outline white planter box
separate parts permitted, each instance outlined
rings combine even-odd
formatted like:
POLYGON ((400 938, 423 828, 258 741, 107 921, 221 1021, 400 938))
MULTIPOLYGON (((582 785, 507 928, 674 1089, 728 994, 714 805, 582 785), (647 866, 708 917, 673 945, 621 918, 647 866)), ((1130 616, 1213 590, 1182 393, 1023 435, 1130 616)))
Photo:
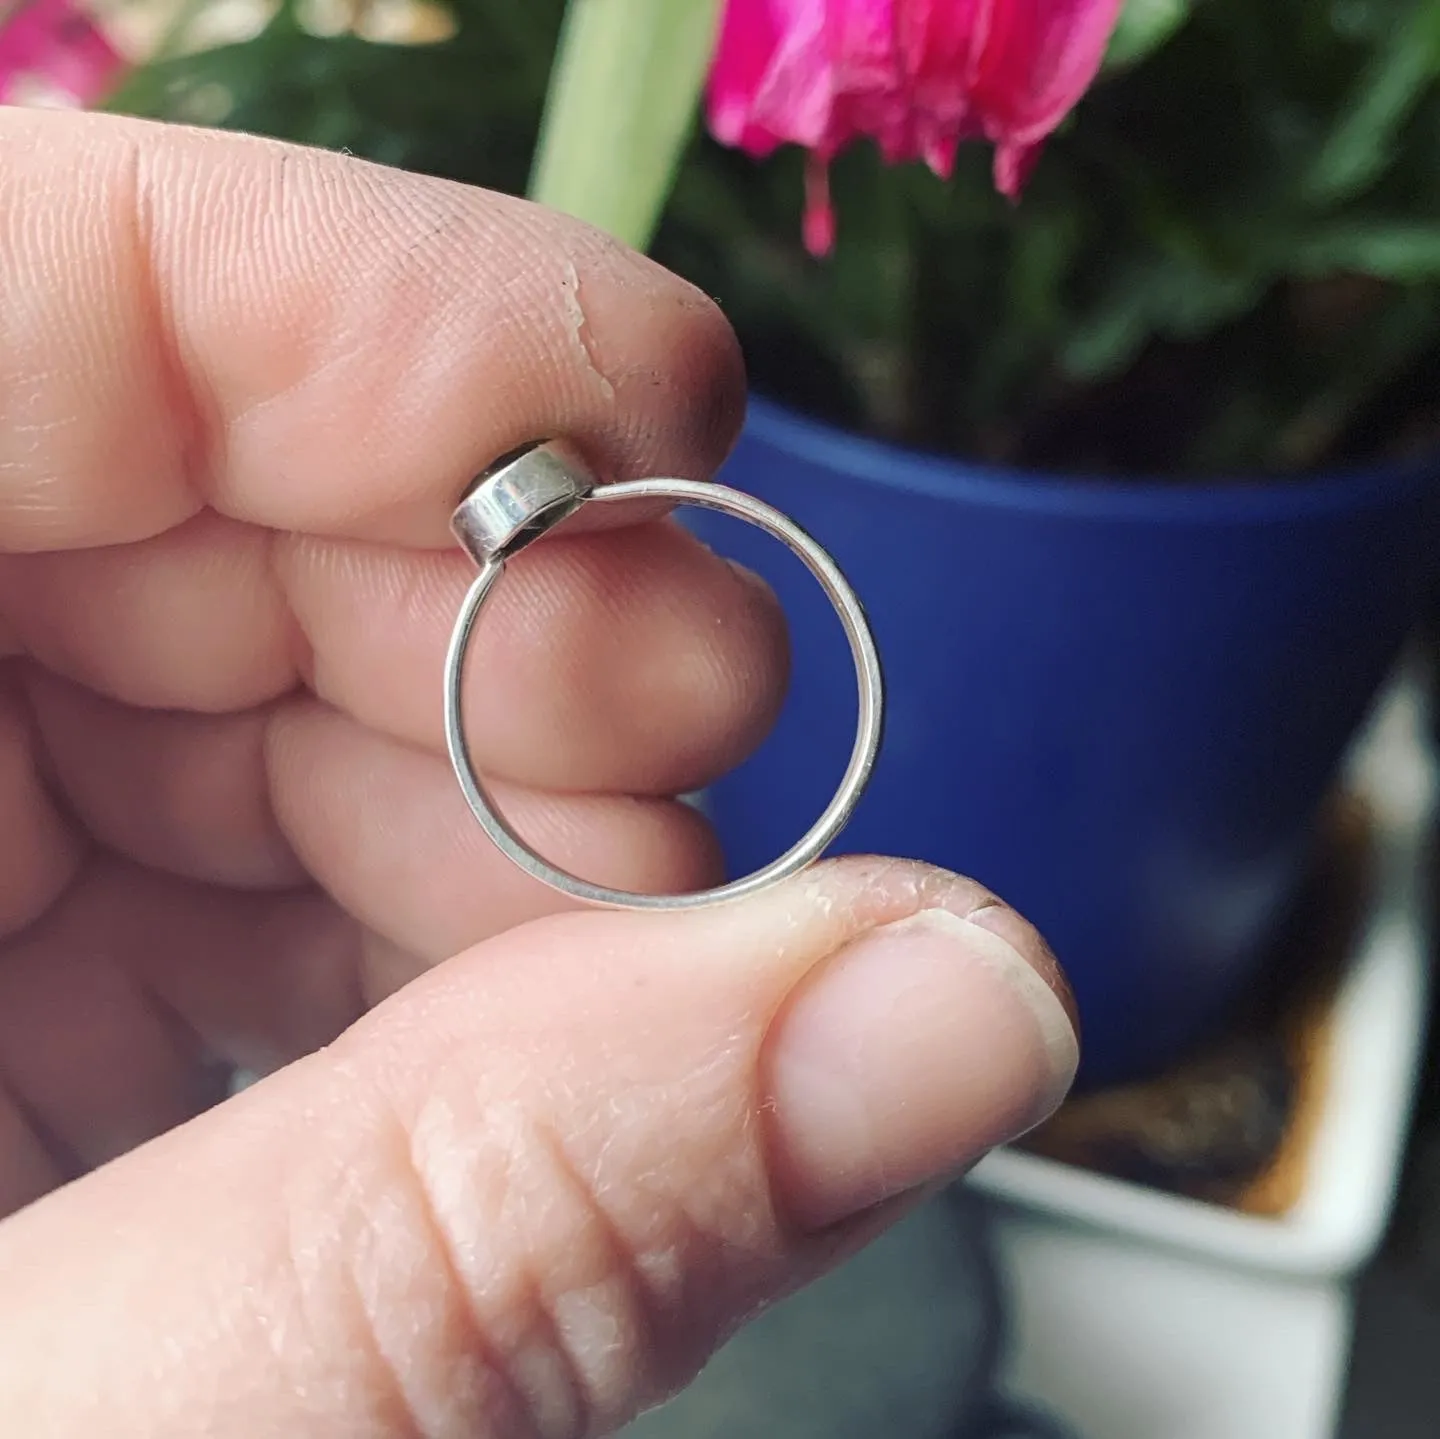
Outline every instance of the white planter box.
POLYGON ((1014 1327, 1011 1378, 1016 1391, 1055 1407, 1089 1439, 1330 1439, 1348 1352, 1351 1278, 1374 1255, 1390 1213, 1421 1055, 1428 986, 1427 838, 1437 779, 1418 688, 1402 680, 1388 693, 1352 760, 1352 786, 1373 808, 1378 849, 1374 898, 1341 990, 1332 1035, 1328 1097, 1312 1144, 1302 1198, 1282 1219, 1253 1217, 1104 1178, 1017 1152, 1001 1151, 976 1168, 970 1184, 995 1202, 1002 1263, 1013 1289, 1014 1327))

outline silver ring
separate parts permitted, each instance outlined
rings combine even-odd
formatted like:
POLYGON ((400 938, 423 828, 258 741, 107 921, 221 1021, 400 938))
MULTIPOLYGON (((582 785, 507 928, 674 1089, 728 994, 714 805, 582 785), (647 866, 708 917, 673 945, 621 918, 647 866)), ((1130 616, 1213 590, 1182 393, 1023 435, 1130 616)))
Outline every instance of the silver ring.
POLYGON ((561 443, 531 444, 503 458, 473 482, 452 516, 452 531, 480 569, 463 601, 449 645, 444 673, 444 707, 447 748, 458 782, 475 817, 494 844, 521 870, 568 896, 596 905, 636 910, 677 910, 703 907, 747 896, 797 873, 818 859, 847 823, 870 778, 880 746, 883 715, 883 680, 878 654, 865 613, 854 592, 826 550, 781 512, 742 492, 719 484, 667 478, 650 478, 597 486, 579 457, 561 443), (849 762, 835 795, 811 829, 787 852, 755 873, 709 890, 688 894, 642 894, 608 888, 579 878, 546 861, 520 839, 491 801, 474 767, 464 730, 462 691, 466 659, 477 618, 512 556, 587 504, 610 504, 654 500, 709 509, 749 522, 783 543, 805 564, 835 608, 850 647, 857 680, 858 724, 849 762))

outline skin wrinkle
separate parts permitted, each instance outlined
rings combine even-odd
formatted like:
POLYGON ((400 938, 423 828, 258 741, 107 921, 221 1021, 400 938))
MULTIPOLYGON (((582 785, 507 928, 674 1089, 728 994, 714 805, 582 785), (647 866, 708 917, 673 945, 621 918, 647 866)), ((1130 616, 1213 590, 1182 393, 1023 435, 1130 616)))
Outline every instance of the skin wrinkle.
MULTIPOLYGON (((231 438, 251 430, 258 421, 296 401, 299 390, 310 387, 363 355, 374 320, 369 308, 372 295, 385 287, 392 293, 399 274, 424 279, 424 266, 415 266, 401 241, 409 234, 394 219, 397 209, 392 196, 389 204, 373 203, 368 207, 366 232, 361 243, 348 246, 345 256, 346 268, 360 271, 353 292, 367 296, 364 306, 347 306, 342 297, 322 290, 319 298, 327 308, 328 322, 317 331, 307 326, 309 346, 295 346, 292 362, 264 391, 233 407, 223 427, 231 438), (370 258, 369 270, 358 263, 361 256, 370 258)), ((294 277, 293 257, 274 251, 293 246, 293 225, 284 221, 277 230, 270 222, 300 212, 312 222, 303 229, 308 243, 324 250, 320 264, 339 251, 340 216, 327 217, 328 205, 316 206, 304 187, 295 187, 289 176, 300 157, 282 148, 274 158, 267 185, 263 178, 250 188, 263 192, 249 197, 250 207, 263 218, 243 228, 231 220, 249 243, 237 250, 240 263, 264 261, 271 274, 294 277)), ((234 518, 250 518, 231 503, 225 467, 217 467, 217 482, 207 495, 214 508, 234 518)), ((291 315, 293 302, 275 293, 275 280, 256 277, 255 287, 281 314, 291 315)), ((338 174, 333 188, 354 192, 360 188, 353 173, 338 174)), ((305 167, 314 174, 325 169, 317 154, 304 156, 305 167)), ((374 195, 384 194, 378 186, 365 187, 374 195)), ((319 195, 330 198, 325 187, 317 187, 319 195)), ((228 189, 221 180, 219 199, 228 189)))
MULTIPOLYGON (((404 1391, 385 1360, 383 1347, 371 1330, 371 1309, 364 1302, 354 1267, 352 1248, 342 1240, 347 1231, 344 1221, 364 1211, 342 1185, 332 1197, 331 1225, 325 1241, 331 1246, 340 1241, 347 1262, 326 1264, 312 1236, 315 1209, 308 1195, 298 1198, 285 1194, 285 1260, 289 1282, 278 1285, 279 1292, 294 1299, 277 1313, 274 1307, 256 1307, 256 1317, 270 1342, 278 1364, 293 1363, 296 1353, 324 1353, 337 1308, 341 1310, 347 1350, 353 1345, 368 1357, 367 1375, 379 1377, 380 1396, 374 1395, 375 1379, 366 1384, 367 1410, 387 1428, 398 1419, 404 1425, 395 1439, 429 1439, 411 1413, 404 1391), (325 1285, 317 1290, 313 1277, 318 1272, 325 1276, 325 1285), (297 1327, 304 1337, 296 1342, 297 1327)), ((304 1409, 307 1417, 320 1417, 330 1404, 322 1386, 306 1385, 304 1409)))
MULTIPOLYGON (((279 610, 284 643, 289 666, 299 685, 315 694, 316 648, 301 619, 287 580, 287 571, 282 559, 282 551, 285 541, 293 538, 281 530, 266 531, 267 537, 264 554, 264 572, 280 601, 279 610)), ((273 814, 273 804, 267 785, 267 798, 273 814)))
MULTIPOLYGON (((309 385, 364 355, 374 343, 373 295, 403 295, 402 309, 412 318, 422 318, 437 332, 444 332, 457 310, 466 312, 481 305, 462 290, 453 292, 447 280, 478 252, 505 253, 503 229, 488 216, 479 221, 460 193, 417 186, 397 196, 395 186, 380 184, 359 161, 319 192, 328 203, 339 191, 366 198, 364 241, 345 243, 341 234, 353 225, 353 215, 333 212, 332 204, 316 205, 299 190, 300 203, 292 208, 308 212, 310 239, 333 240, 337 253, 343 244, 348 269, 364 258, 352 290, 360 299, 353 307, 341 296, 325 295, 335 308, 334 323, 325 333, 326 360, 298 366, 295 383, 258 401, 235 417, 236 423, 246 422, 292 398, 298 388, 309 385)), ((517 263, 487 285, 484 307, 528 286, 524 264, 517 263)), ((295 154, 286 151, 281 156, 273 214, 286 214, 285 179, 295 154)), ((327 169, 322 162, 312 167, 317 174, 327 169)))
MULTIPOLYGON (((557 1423, 552 1359, 564 1353, 590 1398, 589 1408, 602 1420, 604 1392, 619 1393, 615 1353, 597 1355, 563 1345, 568 1304, 596 1318, 590 1295, 607 1287, 604 1279, 557 1291, 537 1277, 564 1271, 570 1255, 590 1253, 599 1232, 604 1274, 620 1275, 626 1292, 660 1318, 652 1321, 655 1338, 666 1343, 648 1391, 658 1398, 674 1389, 702 1336, 674 1328, 704 1297, 707 1312, 742 1270, 746 1301, 773 1284, 779 1255, 755 1238, 765 1231, 768 1203, 758 1201, 754 1175, 759 1171, 752 1119, 730 1081, 757 1041, 750 1034, 746 1046, 722 1045, 702 1069, 712 1076, 712 1102, 697 1094, 696 1128, 717 1134, 712 1161, 686 1156, 686 1172, 699 1163, 713 1181, 718 1167, 735 1176, 742 1193, 737 1197, 730 1182, 690 1185, 669 1174, 670 1152, 645 1158, 633 1145, 654 1143, 650 1111, 672 1111, 675 1095, 626 1089, 627 1116, 612 1112, 565 1125, 574 1145, 596 1136, 598 1153, 585 1159, 528 1115, 515 1116, 506 1102, 487 1104, 483 1117, 463 1123, 463 1141, 447 1138, 459 1120, 443 1121, 444 1094, 431 1092, 413 1123, 416 1159, 441 1230, 449 1236, 451 1215, 468 1232, 516 1233, 528 1280, 519 1294, 495 1278, 490 1264, 507 1262, 469 1242, 454 1264, 476 1292, 484 1290, 507 1311, 551 1316, 541 1348, 514 1347, 526 1330, 504 1341, 481 1314, 480 1326, 505 1353, 505 1373, 529 1392, 546 1438, 592 1432, 594 1421, 557 1423), (486 1189, 478 1173, 440 1183, 423 1156, 437 1147, 449 1156, 467 1153, 488 1172, 499 1149, 504 1198, 482 1203, 492 1222, 476 1224, 476 1202, 486 1189), (705 1116, 708 1106, 731 1112, 725 1121, 705 1116), (545 1385, 551 1400, 543 1403, 535 1386, 545 1385)), ((551 1106, 567 1110, 574 1101, 562 1072, 550 1076, 551 1106)), ((644 1332, 621 1304, 618 1331, 633 1336, 644 1332)))
MULTIPOLYGON (((422 1413, 423 1400, 413 1395, 405 1374, 405 1354, 395 1355, 382 1336, 381 1326, 384 1322, 359 1270, 362 1260, 357 1244, 344 1245, 347 1262, 336 1267, 346 1300, 357 1318, 348 1327, 350 1337, 369 1361, 363 1366, 368 1374, 378 1376, 380 1392, 377 1406, 387 1437, 394 1433, 394 1439, 431 1439, 438 1432, 422 1413)), ((378 1223, 383 1226, 386 1216, 383 1207, 374 1216, 363 1199, 348 1206, 352 1219, 368 1230, 378 1223)), ((446 1257, 442 1237, 431 1232, 428 1247, 443 1266, 446 1257)), ((421 1229, 426 1227, 427 1210, 423 1200, 423 1186, 416 1183, 421 1229)), ((398 1152, 404 1152, 406 1135, 400 1132, 398 1152)), ((366 1250, 375 1247, 374 1233, 366 1233, 370 1243, 366 1250)), ((447 1275, 445 1285, 455 1284, 454 1275, 447 1275)), ((327 1305, 334 1301, 329 1293, 322 1302, 327 1305)), ((377 1139, 377 1150, 383 1148, 383 1137, 377 1139)))
MULTIPOLYGON (((652 1338, 638 1348, 651 1359, 651 1371, 640 1384, 640 1391, 657 1400, 673 1392, 695 1360, 696 1338, 685 1317, 715 1304, 717 1295, 739 1289, 741 1296, 760 1293, 774 1280, 774 1245, 756 1244, 757 1236, 773 1233, 773 1215, 754 1115, 735 1079, 754 1070, 757 1033, 748 1029, 719 1042, 707 1057, 686 1066, 682 1098, 691 1133, 715 1136, 706 1154, 688 1148, 683 1157, 683 1175, 700 1172, 704 1181, 683 1178, 670 1170, 679 1160, 668 1148, 655 1155, 644 1147, 657 1128, 652 1115, 674 1113, 681 1104, 678 1084, 668 1083, 648 1092, 627 1084, 623 1098, 612 1099, 607 1114, 576 1136, 576 1142, 605 1133, 594 1155, 582 1163, 567 1145, 558 1152, 574 1185, 605 1226, 613 1252, 624 1257, 625 1293, 632 1296, 652 1338), (755 1255, 755 1264, 741 1263, 740 1255, 755 1255)), ((603 1422, 607 1410, 602 1404, 596 1408, 603 1422)))
MULTIPOLYGON (((25 489, 16 489, 14 480, 6 480, 7 506, 17 514, 28 514, 38 519, 53 513, 56 507, 51 492, 59 486, 55 477, 33 473, 33 466, 24 466, 32 471, 24 481, 25 489)), ((28 455, 33 457, 41 454, 51 436, 65 426, 61 420, 29 421, 13 421, 7 428, 7 449, 19 449, 13 442, 16 438, 28 440, 28 455)), ((48 388, 49 378, 44 372, 27 376, 33 386, 35 399, 39 399, 48 388)), ((0 459, 0 476, 21 467, 16 462, 0 459)), ((15 390, 11 390, 12 403, 22 398, 15 390)))
MULTIPOLYGON (((132 338, 145 366, 155 365, 164 380, 166 374, 165 351, 161 338, 148 242, 140 212, 140 161, 135 144, 120 148, 118 172, 105 174, 106 188, 100 192, 106 203, 99 219, 116 241, 102 259, 88 248, 77 257, 85 263, 84 282, 107 286, 102 300, 113 303, 110 288, 116 283, 115 266, 123 267, 127 310, 114 318, 139 322, 146 332, 132 338), (110 268, 104 273, 97 268, 102 263, 110 268)), ((60 476, 46 475, 42 469, 30 482, 44 485, 29 505, 23 499, 13 506, 16 514, 28 510, 49 517, 35 529, 43 544, 48 529, 64 543, 76 519, 74 498, 66 494, 60 476)), ((146 517, 139 526, 113 538, 138 538, 157 533, 197 507, 192 498, 177 508, 169 498, 158 505, 150 498, 140 513, 146 517)), ((173 435, 185 435, 191 427, 164 383, 157 387, 171 412, 166 428, 173 435)), ((88 342, 84 356, 69 356, 81 365, 94 360, 94 337, 81 332, 76 338, 88 342)), ((47 390, 44 374, 27 373, 26 378, 34 387, 37 401, 47 390)), ((7 247, 24 255, 27 246, 21 232, 9 235, 7 247)), ((60 235, 58 249, 68 259, 73 237, 67 232, 60 235)), ((166 471, 178 450, 165 454, 166 471)), ((57 418, 48 427, 52 432, 62 424, 57 418)), ((63 217, 75 219, 69 210, 60 210, 63 217)), ((72 426, 67 416, 62 428, 72 426)), ((27 427, 22 420, 18 427, 23 432, 27 427)), ((30 206, 32 215, 43 213, 30 206)), ((183 476, 170 475, 183 483, 183 476)))
POLYGON ((581 1290, 551 1286, 545 1254, 533 1258, 530 1268, 533 1290, 569 1379, 572 1392, 581 1401, 567 1433, 580 1435, 609 1430, 620 1411, 628 1387, 645 1384, 646 1362, 658 1354, 661 1333, 649 1289, 635 1266, 635 1256, 605 1206, 603 1190, 585 1177, 561 1135, 551 1126, 535 1125, 533 1142, 548 1164, 552 1190, 574 1200, 577 1218, 572 1228, 585 1224, 589 1239, 603 1255, 601 1277, 581 1290), (613 1292, 611 1329, 619 1338, 597 1350, 575 1322, 582 1294, 613 1292))
MULTIPOLYGON (((28 369, 17 376, 11 364, 3 369, 5 420, 9 434, 16 437, 31 435, 37 425, 25 417, 25 410, 42 396, 45 380, 28 369)), ((42 513, 50 509, 44 479, 30 467, 21 491, 12 472, 21 467, 21 462, 7 458, 7 452, 20 447, 10 442, 0 452, 0 478, 4 478, 8 504, 12 502, 18 513, 42 513)), ((0 250, 11 251, 19 249, 26 213, 24 203, 15 203, 3 178, 4 170, 0 167, 0 250)), ((13 340, 14 332, 22 325, 16 309, 30 298, 22 292, 17 295, 15 285, 4 283, 4 271, 0 273, 0 356, 16 350, 13 340)), ((39 452, 38 436, 28 447, 31 453, 39 452)))
POLYGON ((120 192, 128 198, 122 213, 129 215, 134 261, 133 282, 146 332, 139 348, 150 358, 174 435, 178 436, 177 478, 193 499, 192 515, 207 503, 208 475, 217 468, 212 461, 212 429, 190 383, 171 312, 157 271, 152 176, 142 145, 132 140, 126 148, 128 174, 120 192))
MULTIPOLYGON (((298 354, 289 368, 293 377, 232 407, 222 426, 227 437, 243 431, 258 417, 291 399, 298 387, 316 378, 328 366, 312 363, 313 346, 298 354)), ((296 154, 286 149, 279 148, 274 171, 274 196, 251 196, 262 217, 279 219, 292 213, 287 176, 296 154)), ((263 224, 259 227, 258 244, 239 250, 235 257, 239 264, 250 264, 277 274, 288 274, 292 268, 285 255, 275 253, 275 232, 263 224)), ((335 217, 327 217, 322 206, 321 213, 308 215, 307 237, 312 244, 328 245, 331 253, 321 257, 322 263, 338 253, 335 217)), ((209 490, 208 501, 222 513, 230 513, 224 502, 223 477, 232 467, 228 464, 216 467, 218 483, 209 490)), ((386 207, 377 204, 368 218, 370 235, 389 238, 381 233, 389 214, 386 207)), ((302 213, 315 211, 313 198, 300 190, 296 207, 302 213)), ((274 305, 273 281, 261 281, 257 288, 274 305)), ((354 176, 336 174, 334 189, 352 187, 354 176)), ((225 198, 228 188, 221 176, 216 200, 225 198)), ((347 262, 354 266, 356 250, 346 255, 347 262)), ((289 243, 283 227, 279 237, 282 244, 289 243)), ((324 167, 311 165, 312 173, 320 173, 324 167)), ((187 368, 193 371, 199 366, 193 359, 187 368)), ((358 288, 366 288, 363 271, 358 288)), ((187 232, 183 224, 178 227, 182 236, 187 232)), ((199 224, 199 216, 191 218, 191 224, 199 224)), ((328 365, 333 365, 337 356, 331 355, 328 365)), ((323 186, 318 193, 328 198, 323 186)), ((320 298, 330 299, 322 290, 320 298)), ((379 253, 386 253, 382 242, 379 253)))
MULTIPOLYGON (((670 1292, 670 1329, 677 1342, 709 1349, 714 1323, 754 1310, 736 1296, 772 1295, 781 1278, 811 1271, 808 1240, 764 1224, 765 1166, 748 1159, 754 1131, 740 1073, 759 1043, 756 1022, 795 978, 755 952, 770 924, 754 932, 744 912, 732 912, 719 927, 694 933, 697 1006, 676 1010, 669 998, 687 986, 690 965, 677 972, 673 955, 686 953, 685 925, 669 919, 673 942, 657 944, 630 973, 645 981, 633 996, 624 987, 624 968, 640 935, 624 920, 609 937, 590 915, 551 921, 543 945, 528 954, 523 931, 507 946, 459 960, 344 1042, 340 1052, 279 1082, 269 1103, 258 1091, 249 1109, 250 1125, 291 1134, 283 1160, 308 1167, 309 1179, 288 1196, 312 1218, 294 1248, 307 1269, 318 1351, 300 1345, 274 1379, 250 1379, 298 1435, 297 1408, 319 1416, 327 1399, 351 1433, 369 1433, 371 1390, 343 1338, 348 1304, 342 1298, 326 1326, 323 1287, 335 1250, 316 1252, 336 1230, 337 1179, 355 1176, 346 1204, 386 1218, 392 1244, 367 1254, 370 1232, 345 1232, 367 1292, 391 1354, 408 1341, 411 1378, 444 1377, 458 1330, 444 1331, 443 1293, 409 1287, 433 1272, 424 1242, 405 1232, 409 1210, 385 1201, 394 1160, 376 1155, 366 1092, 379 1085, 413 1135, 436 1094, 460 1108, 462 1143, 441 1132, 421 1133, 417 1160, 432 1206, 457 1250, 469 1292, 484 1300, 485 1335, 515 1314, 507 1269, 542 1265, 574 1299, 579 1315, 558 1311, 611 1363, 617 1334, 595 1296, 614 1306, 593 1253, 575 1255, 574 1226, 596 1202, 624 1237, 619 1258, 650 1284, 638 1260, 656 1251, 683 1293, 670 1292), (548 1168, 510 1178, 512 1201, 499 1205, 468 1172, 489 1159, 474 1149, 496 1122, 469 1123, 493 1090, 557 1132, 582 1183, 578 1220, 563 1194, 558 1224, 549 1199, 557 1187, 548 1168), (618 1026, 600 1051, 582 1053, 565 1039, 565 1023, 591 1032, 611 1009, 654 1032, 671 1014, 700 1040, 667 1048, 626 1043, 618 1026), (531 961, 576 995, 578 1009, 526 1013, 524 972, 531 961), (327 1094, 307 1095, 305 1075, 334 1066, 327 1094), (729 1194, 711 1182, 715 1155, 724 1155, 729 1194), (698 1052, 704 1084, 692 1090, 690 1056, 698 1052), (327 1151, 310 1136, 328 1132, 338 1141, 327 1151), (615 1074, 607 1066, 629 1048, 629 1063, 615 1074), (622 994, 605 982, 618 962, 622 994), (700 1238, 691 1238, 698 1198, 700 1238), (697 1246, 673 1260, 676 1244, 697 1246)), ((807 956, 818 964, 836 936, 812 915, 807 956)), ((185 1148, 182 1137, 158 1152, 157 1179, 185 1148)), ((865 868, 842 875, 833 865, 827 874, 842 893, 865 868)), ((788 901, 775 894, 760 902, 772 915, 785 912, 788 901)), ((284 1317, 295 1302, 277 1291, 272 1302, 284 1317)), ((221 1203, 206 1248, 223 1234, 221 1203)), ((193 1193, 218 1195, 219 1177, 193 1193)), ((450 1439, 437 1421, 427 1439, 450 1439)), ((214 1122, 196 1133, 223 1134, 214 1122)))
MULTIPOLYGON (((494 1232, 507 1233, 506 1211, 513 1211, 517 1177, 523 1168, 519 1154, 543 1151, 533 1148, 534 1122, 515 1114, 512 1104, 490 1104, 472 1123, 459 1124, 440 1095, 432 1095, 410 1123, 396 1119, 405 1138, 405 1164, 428 1245, 440 1264, 474 1350, 491 1367, 511 1408, 508 1424, 496 1426, 495 1432, 540 1439, 565 1439, 587 1433, 582 1377, 560 1340, 553 1316, 542 1299, 542 1286, 528 1252, 518 1274, 513 1270, 521 1245, 508 1246, 505 1254, 466 1254, 456 1235, 476 1226, 471 1208, 477 1189, 475 1167, 485 1155, 487 1172, 501 1177, 501 1199, 490 1203, 494 1232), (511 1271, 500 1286, 508 1316, 524 1314, 529 1321, 517 1336, 504 1339, 485 1310, 485 1297, 497 1278, 486 1270, 486 1261, 511 1271), (463 1179, 446 1200, 440 1174, 462 1154, 472 1155, 463 1179), (517 1347, 535 1321, 539 1321, 542 1343, 538 1349, 517 1347), (450 1156, 438 1171, 432 1172, 434 1155, 450 1156), (462 1142, 452 1133, 457 1129, 466 1136, 462 1142), (531 1134, 530 1148, 522 1139, 531 1134)), ((522 1221, 521 1240, 529 1232, 522 1221)))
MULTIPOLYGON (((707 1184, 689 1186, 681 1213, 684 1223, 683 1238, 668 1263, 678 1281, 670 1295, 670 1307, 676 1315, 704 1312, 722 1292, 738 1314, 752 1311, 773 1290, 784 1260, 774 1236, 786 1233, 786 1222, 775 1195, 763 1115, 757 1098, 759 1063, 751 1066, 750 1102, 744 1106, 728 1154, 706 1166, 707 1184), (717 1229, 716 1215, 740 1216, 741 1223, 717 1229)), ((669 1376, 672 1389, 678 1380, 679 1368, 669 1376)), ((694 1356, 679 1356, 680 1365, 694 1356)))
MULTIPOLYGON (((564 1344, 558 1315, 547 1297, 553 1292, 543 1276, 561 1254, 567 1263, 582 1245, 584 1224, 594 1211, 593 1199, 565 1185, 566 1168, 560 1168, 561 1184, 553 1184, 557 1144, 548 1134, 547 1122, 525 1113, 522 1103, 508 1094, 485 1103, 478 1125, 467 1127, 452 1114, 457 1138, 476 1127, 494 1146, 482 1165, 477 1154, 471 1173, 492 1173, 498 1181, 492 1203, 496 1231, 516 1235, 512 1253, 476 1249, 467 1257, 472 1283, 478 1284, 487 1264, 507 1274, 498 1294, 490 1297, 490 1305, 501 1316, 498 1325, 492 1316, 488 1327, 504 1353, 506 1369, 517 1389, 525 1395, 534 1428, 549 1439, 586 1433, 592 1405, 577 1356, 564 1344), (577 1193, 582 1197, 579 1206, 569 1203, 577 1193)), ((566 1104, 571 1098, 563 1070, 551 1078, 550 1089, 566 1104)))

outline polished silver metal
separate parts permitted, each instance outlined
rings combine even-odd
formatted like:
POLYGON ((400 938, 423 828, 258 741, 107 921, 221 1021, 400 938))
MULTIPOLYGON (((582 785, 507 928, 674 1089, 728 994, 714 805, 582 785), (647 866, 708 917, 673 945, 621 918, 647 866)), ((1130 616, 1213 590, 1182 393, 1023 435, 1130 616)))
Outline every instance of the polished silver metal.
POLYGON ((452 530, 480 569, 460 608, 447 655, 444 678, 445 732, 451 762, 469 806, 489 838, 520 869, 560 892, 595 905, 636 910, 680 910, 709 906, 750 895, 804 869, 820 857, 847 823, 867 784, 877 758, 882 734, 884 694, 879 656, 861 603, 826 550, 781 512, 744 493, 719 484, 667 478, 651 478, 597 486, 579 457, 562 443, 548 442, 519 449, 492 466, 469 487, 452 518, 452 530), (809 569, 834 607, 848 641, 856 671, 858 718, 852 754, 835 795, 810 830, 788 852, 755 873, 709 890, 688 894, 642 894, 608 888, 570 874, 540 857, 517 835, 491 801, 475 769, 465 735, 462 697, 466 658, 477 619, 511 556, 589 504, 617 505, 629 501, 656 501, 717 511, 751 523, 786 545, 809 569))
POLYGON ((593 485, 580 457, 554 441, 544 446, 527 446, 500 459, 471 483, 451 519, 452 532, 480 567, 493 557, 509 557, 574 512, 589 494, 593 485))

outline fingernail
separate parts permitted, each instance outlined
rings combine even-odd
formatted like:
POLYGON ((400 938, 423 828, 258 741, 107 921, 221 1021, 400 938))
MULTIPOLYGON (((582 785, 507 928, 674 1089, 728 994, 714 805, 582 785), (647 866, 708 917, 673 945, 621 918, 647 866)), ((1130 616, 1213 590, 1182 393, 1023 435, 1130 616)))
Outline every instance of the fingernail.
POLYGON ((991 1148, 1017 1138, 1053 1113, 1073 1082, 1079 1053, 1075 1029, 1058 995, 1041 975, 1048 955, 1035 932, 1018 920, 1027 954, 991 923, 973 923, 947 911, 931 910, 867 933, 813 971, 778 1021, 770 1039, 768 1083, 776 1178, 792 1216, 807 1227, 825 1227, 974 1162, 991 1148))
POLYGON ((966 922, 990 931, 1009 944, 1010 948, 1022 954, 1054 993, 1068 1016, 1073 1031, 1078 1034, 1080 1023, 1074 995, 1056 957, 1036 930, 1017 912, 997 900, 967 914, 966 922))

